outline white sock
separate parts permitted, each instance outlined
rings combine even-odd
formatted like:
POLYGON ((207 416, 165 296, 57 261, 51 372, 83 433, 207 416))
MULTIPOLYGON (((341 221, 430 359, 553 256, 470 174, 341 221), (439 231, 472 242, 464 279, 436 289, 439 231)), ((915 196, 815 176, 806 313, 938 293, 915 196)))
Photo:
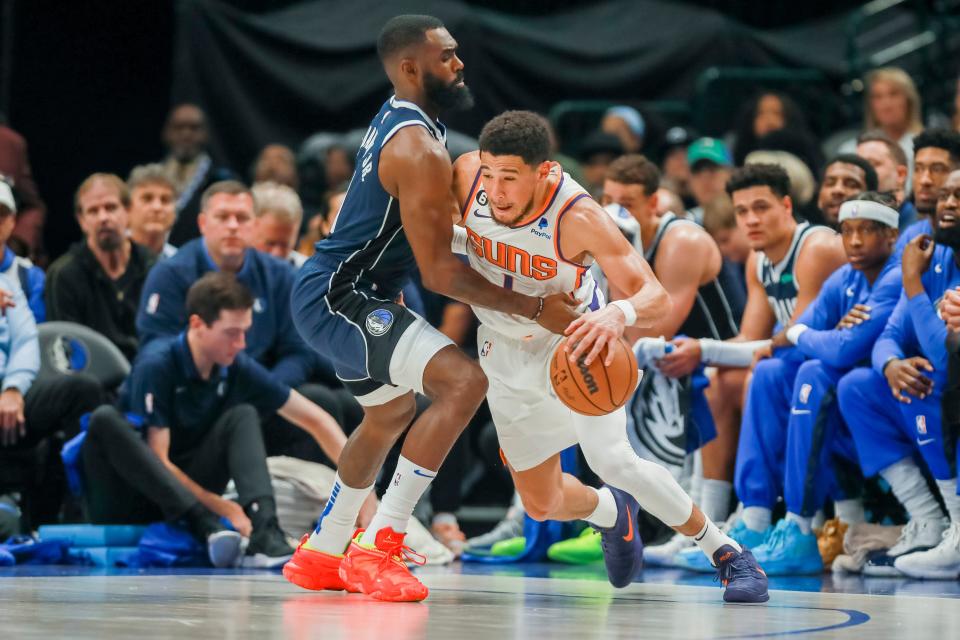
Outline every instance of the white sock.
POLYGON ((835 501, 835 516, 842 522, 849 525, 857 524, 866 522, 863 504, 860 499, 847 499, 835 501))
POLYGON ((804 517, 789 511, 786 515, 786 519, 797 524, 803 534, 810 534, 812 529, 812 518, 804 517))
POLYGON ((358 515, 363 503, 372 490, 373 486, 360 489, 353 488, 346 486, 337 473, 330 496, 321 515, 316 529, 309 539, 308 544, 311 549, 325 553, 337 555, 344 552, 354 532, 358 515))
POLYGON ((377 533, 382 529, 391 528, 398 533, 405 533, 410 518, 417 503, 437 473, 412 462, 401 455, 398 460, 393 478, 374 517, 362 537, 360 543, 366 545, 374 545, 377 533))
POLYGON ((742 547, 735 541, 724 533, 708 518, 703 527, 696 535, 691 538, 700 548, 710 560, 713 564, 714 553, 724 545, 729 545, 739 552, 742 551, 742 547))
POLYGON ((701 488, 701 497, 699 503, 700 508, 708 518, 714 522, 723 522, 728 518, 730 509, 730 501, 733 489, 732 483, 726 481, 703 478, 701 488))
POLYGON ((909 457, 901 460, 880 471, 880 475, 889 483, 894 494, 907 511, 911 520, 937 519, 942 517, 942 512, 939 505, 931 492, 921 471, 914 461, 909 457))
POLYGON ((748 528, 757 532, 764 532, 771 526, 772 520, 772 516, 771 509, 753 506, 751 507, 744 507, 742 515, 742 519, 748 528))
POLYGON ((945 480, 937 480, 936 482, 939 488, 941 495, 950 517, 952 523, 960 522, 960 496, 957 495, 957 478, 945 480))
POLYGON ((618 515, 618 511, 615 499, 609 488, 604 487, 599 490, 589 487, 598 493, 598 504, 594 511, 583 519, 599 528, 609 528, 615 525, 618 515))

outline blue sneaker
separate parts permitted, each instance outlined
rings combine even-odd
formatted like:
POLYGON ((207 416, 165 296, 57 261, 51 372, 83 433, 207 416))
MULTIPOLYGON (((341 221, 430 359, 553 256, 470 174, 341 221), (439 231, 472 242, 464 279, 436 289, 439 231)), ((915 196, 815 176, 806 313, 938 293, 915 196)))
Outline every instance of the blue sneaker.
POLYGON ((820 555, 816 537, 813 533, 804 534, 796 523, 785 518, 779 522, 764 544, 754 548, 755 559, 763 565, 767 574, 771 576, 802 575, 815 575, 823 572, 823 563, 820 555))
MULTIPOLYGON (((699 573, 712 573, 716 571, 715 567, 699 547, 696 546, 682 551, 675 556, 674 566, 699 573)), ((757 547, 763 544, 773 530, 772 526, 763 532, 757 532, 747 527, 742 520, 738 520, 726 534, 742 547, 747 548, 757 547)))
POLYGON ((643 543, 636 529, 639 504, 634 498, 625 492, 609 485, 604 485, 612 492, 618 508, 617 522, 608 529, 593 527, 601 533, 601 546, 610 583, 615 587, 621 588, 630 584, 641 570, 643 561, 643 543))
POLYGON ((746 548, 739 552, 729 545, 723 545, 714 554, 714 561, 717 566, 717 577, 725 588, 723 596, 724 601, 734 603, 763 603, 769 600, 767 576, 750 551, 746 548))

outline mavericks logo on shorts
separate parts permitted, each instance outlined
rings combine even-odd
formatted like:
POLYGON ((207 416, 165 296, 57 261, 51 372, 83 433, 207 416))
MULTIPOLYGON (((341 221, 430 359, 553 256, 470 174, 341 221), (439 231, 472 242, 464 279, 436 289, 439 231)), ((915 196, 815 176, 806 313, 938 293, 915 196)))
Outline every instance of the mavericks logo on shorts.
POLYGON ((365 324, 368 331, 375 336, 380 336, 386 333, 392 324, 394 319, 393 313, 385 309, 376 309, 367 316, 365 324))

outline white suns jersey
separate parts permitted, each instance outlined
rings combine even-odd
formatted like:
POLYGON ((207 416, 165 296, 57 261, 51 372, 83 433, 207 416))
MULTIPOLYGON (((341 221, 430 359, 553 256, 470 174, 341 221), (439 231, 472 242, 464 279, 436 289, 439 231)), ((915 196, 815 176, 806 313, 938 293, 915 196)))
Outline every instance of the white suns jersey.
MULTIPOLYGON (((512 228, 493 221, 479 171, 474 179, 469 197, 463 206, 464 222, 468 237, 466 251, 471 267, 492 283, 530 296, 546 296, 557 293, 570 293, 581 302, 580 311, 600 308, 604 303, 603 297, 589 271, 590 264, 576 264, 561 255, 559 241, 559 223, 563 215, 581 198, 590 197, 580 185, 566 174, 557 163, 550 170, 560 177, 545 204, 536 214, 532 214, 512 228)), ((483 324, 501 334, 514 339, 543 337, 551 333, 530 319, 474 306, 474 311, 483 324)))

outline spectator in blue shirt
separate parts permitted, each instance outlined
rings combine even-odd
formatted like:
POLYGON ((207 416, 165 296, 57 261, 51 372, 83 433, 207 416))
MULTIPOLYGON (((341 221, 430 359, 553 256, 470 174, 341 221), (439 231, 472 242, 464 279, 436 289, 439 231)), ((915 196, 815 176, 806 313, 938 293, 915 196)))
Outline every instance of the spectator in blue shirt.
MULTIPOLYGON (((188 289, 206 273, 213 271, 230 272, 254 295, 252 327, 247 335, 245 352, 268 370, 275 380, 294 388, 333 415, 339 424, 344 423, 340 399, 331 389, 310 383, 319 360, 301 338, 292 322, 290 301, 294 272, 290 265, 269 255, 256 251, 252 246, 255 225, 254 202, 251 190, 240 182, 229 181, 212 184, 203 195, 201 212, 198 218, 202 236, 183 245, 175 256, 159 262, 147 277, 137 316, 137 329, 142 345, 162 336, 178 335, 186 327, 188 316, 185 303, 188 289)), ((320 453, 300 431, 280 419, 264 423, 264 435, 270 455, 284 454, 324 462, 320 453)))
MULTIPOLYGON (((96 407, 101 401, 102 390, 96 380, 83 374, 75 374, 36 380, 40 365, 40 350, 34 318, 23 292, 4 276, 0 276, 0 296, 3 307, 0 317, 0 413, 0 467, 5 465, 10 452, 23 451, 34 447, 42 440, 60 431, 71 437, 79 432, 79 417, 96 407)), ((55 481, 45 483, 44 494, 35 501, 40 512, 34 514, 34 524, 52 521, 59 510, 63 492, 55 481)), ((62 477, 62 472, 53 475, 62 477)))
POLYGON ((899 228, 901 232, 917 221, 917 211, 914 205, 906 196, 906 182, 908 175, 908 160, 906 154, 901 146, 880 130, 866 131, 858 137, 856 151, 857 155, 868 161, 874 168, 878 177, 877 191, 891 194, 896 200, 899 213, 899 228))
POLYGON ((331 460, 336 462, 347 438, 332 417, 278 379, 244 352, 246 335, 253 322, 254 295, 231 274, 217 271, 200 278, 187 293, 188 328, 182 334, 155 339, 141 352, 121 393, 121 408, 144 423, 145 442, 116 408, 105 406, 93 413, 82 452, 87 502, 91 519, 98 523, 149 521, 160 516, 170 520, 184 518, 196 536, 207 541, 213 562, 228 565, 232 559, 223 559, 239 549, 230 547, 214 515, 226 518, 240 534, 251 539, 242 562, 246 566, 271 567, 284 563, 293 553, 279 527, 258 413, 277 413, 311 435, 331 460), (240 503, 220 497, 231 477, 236 484, 240 503))
POLYGON ((7 277, 10 284, 24 292, 36 322, 41 323, 45 321, 46 315, 44 300, 44 288, 45 274, 40 268, 35 266, 28 258, 17 256, 7 245, 16 224, 17 210, 15 199, 11 187, 0 179, 0 248, 2 248, 2 259, 0 259, 0 273, 7 277))

